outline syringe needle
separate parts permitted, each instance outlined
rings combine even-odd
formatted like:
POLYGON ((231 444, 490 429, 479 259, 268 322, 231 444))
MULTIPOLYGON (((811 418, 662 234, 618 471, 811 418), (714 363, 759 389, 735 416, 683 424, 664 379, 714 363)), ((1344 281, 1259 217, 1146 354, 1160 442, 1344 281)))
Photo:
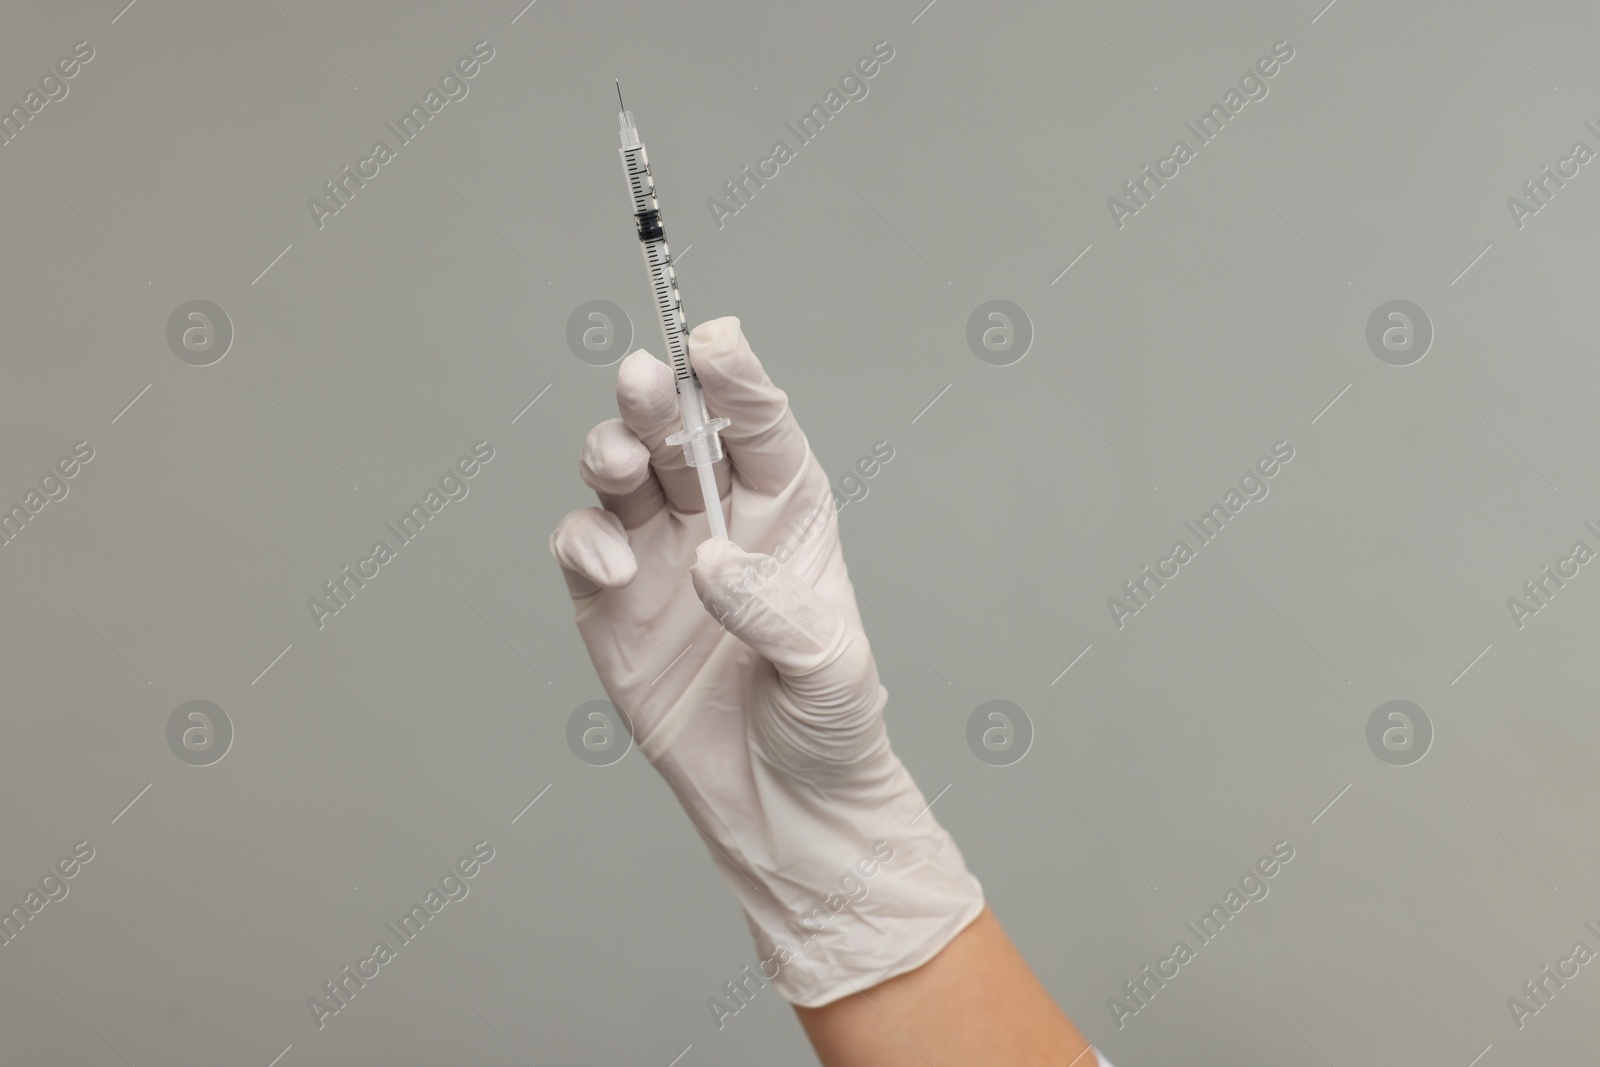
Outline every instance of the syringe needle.
POLYGON ((623 103, 622 95, 620 91, 620 79, 616 80, 616 85, 619 101, 619 110, 625 111, 626 109, 623 103))

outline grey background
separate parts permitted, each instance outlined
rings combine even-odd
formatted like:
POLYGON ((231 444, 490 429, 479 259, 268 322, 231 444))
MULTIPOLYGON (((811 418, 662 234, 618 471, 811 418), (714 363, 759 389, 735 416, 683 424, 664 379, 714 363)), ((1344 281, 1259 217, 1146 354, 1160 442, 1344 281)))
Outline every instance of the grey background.
POLYGON ((627 308, 640 345, 659 348, 618 162, 612 77, 619 75, 652 157, 690 321, 736 313, 836 479, 882 438, 897 454, 840 517, 902 755, 1050 992, 1117 1064, 1566 1064, 1600 1051, 1590 966, 1519 1032, 1505 1002, 1600 920, 1592 695, 1600 578, 1589 566, 1519 631, 1504 602, 1599 520, 1594 288, 1600 179, 1590 165, 1519 231, 1504 203, 1600 118, 1593 7, 1555 2, 992 4, 418 3, 98 1, 7 5, 0 19, 0 101, 15 102, 80 38, 97 55, 0 155, 5 350, 0 398, 0 499, 9 505, 80 438, 97 456, 0 556, 5 715, 0 718, 0 896, 9 906, 78 839, 96 856, 0 956, 7 1064, 258 1064, 799 1064, 815 1062, 785 1004, 769 988, 719 1032, 705 1003, 755 955, 734 902, 637 752, 598 769, 576 760, 563 739, 571 710, 600 695, 545 538, 564 512, 590 502, 574 470, 583 432, 613 412, 613 375, 566 350, 566 316, 592 298, 627 308), (470 490, 320 632, 304 604, 480 438, 497 450, 470 490), (480 838, 497 850, 470 888, 319 1033, 305 1003, 480 838), (1295 460, 1123 630, 1105 603, 1279 439, 1295 460), (1216 941, 1120 1030, 1107 1003, 1279 839, 1297 855, 1216 941), (882 38, 896 56, 792 163, 719 231, 704 204, 882 38), (1192 163, 1119 231, 1105 204, 1281 38, 1296 56, 1192 163), (496 58, 320 232, 304 205, 481 38, 496 58), (965 348, 966 317, 990 298, 1023 306, 1036 334, 1025 360, 994 368, 965 348), (1391 298, 1419 303, 1436 330, 1426 359, 1393 368, 1365 347, 1367 316, 1391 298), (166 348, 167 316, 192 298, 223 306, 236 334, 226 359, 194 368, 166 348), (1024 707, 1036 733, 1021 763, 989 767, 966 748, 967 717, 993 698, 1024 707), (1433 750, 1407 768, 1380 762, 1364 739, 1373 708, 1403 697, 1431 716, 1433 750), (236 734, 225 759, 196 768, 167 749, 167 717, 194 698, 224 707, 236 734))

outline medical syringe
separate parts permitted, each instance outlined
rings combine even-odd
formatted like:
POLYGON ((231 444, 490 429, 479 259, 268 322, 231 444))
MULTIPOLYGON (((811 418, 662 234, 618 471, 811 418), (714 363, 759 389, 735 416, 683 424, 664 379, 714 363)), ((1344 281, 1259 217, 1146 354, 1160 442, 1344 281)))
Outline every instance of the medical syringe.
POLYGON ((687 464, 696 469, 712 534, 726 540, 728 536, 713 465, 724 455, 719 431, 730 424, 729 418, 709 418, 698 377, 690 365, 685 318, 666 240, 647 156, 632 117, 623 104, 618 83, 621 154, 632 201, 633 211, 666 349, 674 376, 683 428, 664 439, 667 444, 682 444, 687 464))

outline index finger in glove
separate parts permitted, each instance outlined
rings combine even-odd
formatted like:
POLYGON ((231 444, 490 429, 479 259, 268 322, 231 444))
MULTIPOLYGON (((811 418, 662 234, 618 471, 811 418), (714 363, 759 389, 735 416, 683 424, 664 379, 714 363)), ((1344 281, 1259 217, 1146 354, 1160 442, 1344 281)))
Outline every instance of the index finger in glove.
POLYGON ((790 409, 786 393, 773 383, 742 333, 738 317, 726 316, 700 323, 689 333, 690 362, 701 382, 710 416, 730 418, 730 425, 722 431, 722 439, 731 464, 752 487, 773 495, 785 488, 800 469, 809 445, 790 409))

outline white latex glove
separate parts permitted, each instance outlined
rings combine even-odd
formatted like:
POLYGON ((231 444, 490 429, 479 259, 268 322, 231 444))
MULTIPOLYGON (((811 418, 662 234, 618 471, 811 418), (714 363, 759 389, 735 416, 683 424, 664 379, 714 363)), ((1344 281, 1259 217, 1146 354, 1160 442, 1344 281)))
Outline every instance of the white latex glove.
POLYGON ((662 441, 680 426, 671 369, 642 349, 622 360, 616 386, 621 420, 607 420, 589 431, 578 470, 602 504, 567 514, 549 538, 573 596, 579 629, 608 697, 629 719, 641 751, 670 785, 744 909, 761 958, 752 970, 795 1004, 817 1007, 919 966, 936 954, 983 909, 982 888, 889 744, 881 712, 886 698, 843 561, 830 485, 789 409, 786 394, 772 383, 741 333, 737 317, 702 322, 689 336, 690 355, 711 414, 733 420, 723 434, 727 457, 715 470, 732 541, 710 540, 700 489, 680 447, 662 441))

